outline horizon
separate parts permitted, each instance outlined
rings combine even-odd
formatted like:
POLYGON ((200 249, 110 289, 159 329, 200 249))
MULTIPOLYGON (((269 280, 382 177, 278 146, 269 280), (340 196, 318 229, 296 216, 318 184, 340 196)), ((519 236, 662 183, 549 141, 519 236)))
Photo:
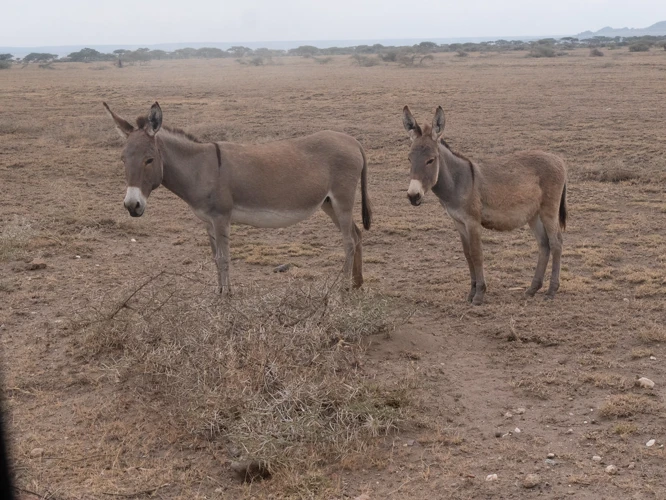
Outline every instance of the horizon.
POLYGON ((127 0, 116 0, 112 9, 101 4, 89 4, 83 0, 67 0, 56 3, 44 0, 33 0, 7 5, 3 10, 3 30, 0 34, 0 47, 151 46, 162 44, 240 44, 345 41, 463 39, 520 39, 572 35, 609 26, 619 28, 629 26, 644 28, 666 17, 666 4, 652 0, 637 0, 630 5, 618 0, 595 0, 584 3, 573 0, 562 0, 555 5, 536 5, 530 0, 508 0, 499 5, 489 0, 469 0, 464 6, 448 5, 437 0, 423 0, 417 8, 405 8, 404 3, 394 0, 339 0, 334 4, 304 4, 299 0, 249 0, 242 5, 210 0, 191 0, 186 11, 177 0, 162 0, 159 4, 131 2, 127 0))

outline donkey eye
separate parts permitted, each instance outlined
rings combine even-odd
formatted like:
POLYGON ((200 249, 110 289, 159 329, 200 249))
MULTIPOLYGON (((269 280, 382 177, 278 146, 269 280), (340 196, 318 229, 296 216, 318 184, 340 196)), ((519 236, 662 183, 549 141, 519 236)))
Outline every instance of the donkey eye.
POLYGON ((153 158, 148 158, 150 159, 145 160, 145 164, 147 165, 152 163, 153 162, 153 158))
POLYGON ((427 160, 426 164, 429 165, 433 163, 435 159, 434 158, 430 158, 432 159, 427 160))

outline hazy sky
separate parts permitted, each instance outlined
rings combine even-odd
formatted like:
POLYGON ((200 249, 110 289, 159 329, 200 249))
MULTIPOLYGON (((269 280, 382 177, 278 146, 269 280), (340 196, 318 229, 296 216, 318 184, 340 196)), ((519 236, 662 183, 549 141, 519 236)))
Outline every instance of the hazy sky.
POLYGON ((84 44, 150 44, 172 42, 235 42, 299 40, 325 40, 401 38, 439 38, 522 35, 565 35, 605 27, 645 27, 666 18, 666 0, 458 0, 454 2, 441 0, 191 0, 162 0, 158 2, 147 0, 9 0, 3 3, 1 14, 0 46, 26 46, 84 44))

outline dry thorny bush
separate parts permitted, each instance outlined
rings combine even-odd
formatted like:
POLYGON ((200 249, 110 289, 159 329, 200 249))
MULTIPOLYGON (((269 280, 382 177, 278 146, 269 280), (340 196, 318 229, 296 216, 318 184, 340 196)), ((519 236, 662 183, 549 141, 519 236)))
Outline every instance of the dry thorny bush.
POLYGON ((340 460, 347 455, 362 451, 373 438, 391 432, 404 417, 409 381, 397 381, 391 386, 373 381, 363 373, 364 337, 382 332, 388 334, 402 318, 389 299, 371 291, 343 291, 336 280, 311 284, 287 279, 268 291, 251 287, 237 290, 229 300, 218 296, 198 276, 161 273, 148 279, 116 300, 100 299, 106 306, 81 319, 79 326, 85 334, 86 348, 101 357, 113 352, 117 361, 114 371, 121 382, 143 389, 135 393, 158 395, 176 412, 177 419, 193 434, 223 440, 232 454, 265 464, 270 472, 296 467, 308 468, 340 460))

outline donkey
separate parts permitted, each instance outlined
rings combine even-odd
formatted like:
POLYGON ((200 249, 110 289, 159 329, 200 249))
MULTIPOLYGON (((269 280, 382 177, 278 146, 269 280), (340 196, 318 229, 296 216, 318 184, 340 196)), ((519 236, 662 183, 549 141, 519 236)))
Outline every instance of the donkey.
POLYGON ((539 244, 539 255, 534 278, 525 295, 532 297, 542 286, 550 252, 553 256, 551 280, 545 298, 553 298, 558 290, 563 239, 562 232, 566 227, 567 214, 566 199, 566 166, 560 157, 541 151, 527 151, 515 153, 499 159, 495 163, 478 164, 451 150, 443 138, 445 119, 442 107, 437 108, 431 125, 419 126, 406 105, 403 110, 403 124, 412 141, 409 157, 411 165, 411 179, 407 194, 412 205, 419 207, 427 190, 432 190, 453 220, 460 235, 471 278, 471 288, 467 300, 475 305, 482 305, 487 286, 484 277, 481 238, 481 228, 509 231, 529 224, 539 244))
POLYGON ((152 106, 148 117, 138 117, 135 126, 117 115, 103 102, 105 108, 126 143, 122 156, 125 169, 127 188, 124 205, 133 218, 143 215, 150 192, 163 185, 183 200, 206 225, 213 254, 218 270, 219 293, 230 293, 229 265, 230 257, 229 247, 230 227, 232 223, 275 228, 290 226, 307 218, 320 208, 329 216, 341 232, 345 251, 344 278, 358 288, 363 284, 361 232, 352 219, 357 183, 361 178, 362 217, 364 229, 370 229, 372 215, 367 190, 367 163, 364 151, 358 141, 342 132, 324 131, 303 137, 264 144, 238 144, 226 142, 202 142, 181 130, 162 126, 163 113, 156 101, 152 106))

